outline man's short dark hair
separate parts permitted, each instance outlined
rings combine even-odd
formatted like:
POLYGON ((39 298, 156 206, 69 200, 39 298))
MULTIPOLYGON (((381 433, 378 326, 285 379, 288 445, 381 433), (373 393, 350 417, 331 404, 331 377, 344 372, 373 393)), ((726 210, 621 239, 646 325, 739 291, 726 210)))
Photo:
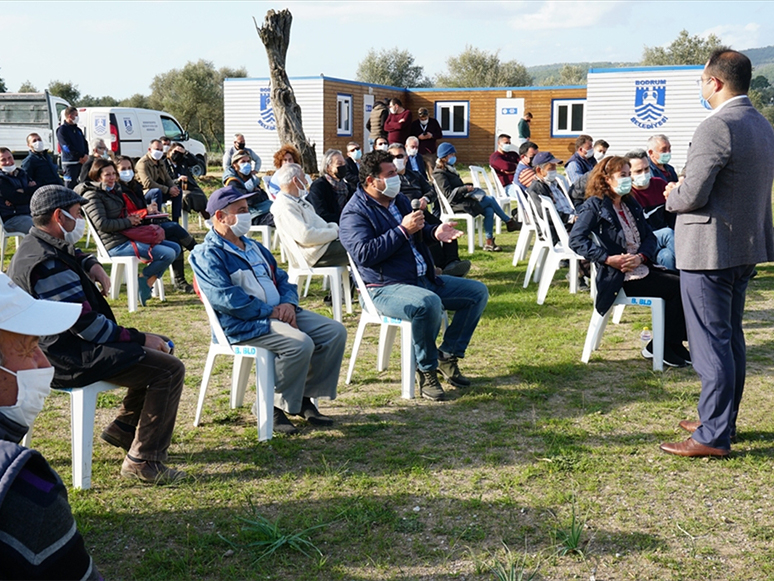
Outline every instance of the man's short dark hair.
POLYGON ((381 165, 384 163, 393 163, 394 156, 386 151, 376 150, 362 156, 360 163, 359 178, 361 184, 365 184, 368 177, 377 178, 381 175, 381 165))
POLYGON ((161 140, 159 139, 154 139, 150 141, 149 146, 149 147, 155 143, 157 143, 161 144, 161 140))
POLYGON ((529 149, 539 149, 537 144, 530 141, 526 141, 520 145, 518 152, 520 156, 524 156, 528 153, 529 149))
POLYGON ((165 142, 163 141, 170 142, 171 142, 170 138, 164 135, 164 136, 159 137, 158 140, 160 142, 165 142))
POLYGON ((511 136, 503 133, 503 134, 498 135, 497 139, 498 143, 499 143, 505 139, 511 139, 511 136))
POLYGON ((607 149, 610 147, 608 142, 603 139, 598 139, 595 143, 594 141, 593 147, 601 146, 607 149))
POLYGON ((65 109, 65 116, 68 116, 72 114, 73 113, 77 113, 78 111, 78 109, 77 108, 73 106, 70 106, 65 109))
POLYGON ((752 67, 750 59, 742 53, 723 47, 714 51, 710 57, 706 66, 706 73, 711 76, 723 81, 733 93, 740 94, 745 94, 749 91, 752 73, 752 67))
POLYGON ((6 147, 4 147, 0 146, 0 154, 9 153, 10 153, 10 149, 9 149, 6 147))
POLYGON ((401 107, 403 106, 401 100, 398 98, 391 98, 390 101, 390 105, 397 105, 401 107))
POLYGON ((524 116, 524 118, 531 119, 533 118, 533 116, 531 112, 526 112, 524 116))
POLYGON ((576 138, 575 145, 575 149, 576 151, 581 147, 587 143, 593 141, 591 136, 585 134, 581 134, 576 138))
POLYGON ((628 160, 635 159, 641 159, 645 161, 649 161, 649 157, 647 153, 644 149, 636 149, 626 153, 623 157, 624 157, 628 160))
POLYGON ((72 215, 71 209, 77 204, 73 204, 66 208, 55 208, 43 214, 37 215, 32 217, 33 225, 36 227, 44 227, 51 223, 52 218, 53 220, 53 215, 56 209, 62 209, 66 211, 72 215))

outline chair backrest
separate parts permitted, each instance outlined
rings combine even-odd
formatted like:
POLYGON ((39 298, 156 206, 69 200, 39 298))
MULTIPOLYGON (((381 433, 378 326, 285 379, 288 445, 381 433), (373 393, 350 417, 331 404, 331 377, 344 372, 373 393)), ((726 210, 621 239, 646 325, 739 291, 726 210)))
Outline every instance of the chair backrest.
POLYGON ((494 169, 490 167, 490 174, 491 182, 494 187, 496 197, 508 197, 503 186, 494 169))
POLYGON ((347 253, 353 277, 354 277, 363 305, 364 310, 373 315, 378 315, 378 312, 369 293, 366 285, 363 280, 355 262, 349 253, 347 253))
POLYGON ((571 197, 570 198, 569 190, 570 188, 569 183, 566 177, 559 174, 557 174, 556 182, 558 186, 573 209, 576 208, 571 197))
POLYGON ((212 332, 215 337, 216 343, 220 345, 229 345, 229 342, 226 337, 224 331, 212 306, 203 290, 197 285, 199 292, 199 297, 204 306, 212 332))
POLYGON ((470 165, 469 168, 471 174, 471 178, 474 186, 486 191, 488 196, 496 197, 496 192, 494 189, 484 168, 480 166, 470 165))
POLYGON ((540 197, 544 212, 544 216, 547 222, 550 220, 553 225, 562 248, 568 251, 570 250, 569 241, 569 236, 554 203, 550 198, 541 195, 540 197))
POLYGON ((82 214, 86 221, 90 230, 91 230, 97 248, 98 256, 101 261, 110 261, 110 256, 108 251, 100 237, 98 229, 94 225, 89 216, 87 212, 83 211, 82 210, 82 214))
POLYGON ((306 269, 308 270, 312 268, 308 263, 296 242, 289 233, 284 232, 279 228, 277 226, 276 230, 280 238, 281 243, 285 250, 289 252, 290 256, 293 260, 288 262, 290 266, 295 266, 300 269, 306 269))
POLYGON ((441 214, 448 215, 454 214, 451 205, 446 197, 438 185, 437 182, 433 181, 437 193, 437 197, 441 207, 441 214))
POLYGON ((546 213, 541 217, 536 206, 535 205, 533 199, 529 196, 527 196, 527 202, 532 212, 532 216, 535 222, 537 235, 540 239, 549 243, 552 248, 554 244, 551 231, 549 225, 548 219, 546 213))

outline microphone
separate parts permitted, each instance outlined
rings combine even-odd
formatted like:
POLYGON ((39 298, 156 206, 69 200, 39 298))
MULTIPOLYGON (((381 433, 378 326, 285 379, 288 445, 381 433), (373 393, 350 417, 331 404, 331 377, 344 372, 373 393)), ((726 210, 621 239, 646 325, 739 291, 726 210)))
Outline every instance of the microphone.
MULTIPOLYGON (((413 211, 417 211, 421 210, 421 199, 411 199, 411 207, 413 211)), ((414 241, 416 245, 423 241, 422 234, 421 230, 414 233, 414 241)))

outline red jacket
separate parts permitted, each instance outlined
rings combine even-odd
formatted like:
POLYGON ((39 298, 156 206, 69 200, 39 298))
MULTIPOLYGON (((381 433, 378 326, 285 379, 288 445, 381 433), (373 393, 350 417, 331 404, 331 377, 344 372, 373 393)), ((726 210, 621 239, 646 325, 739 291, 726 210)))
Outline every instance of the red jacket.
POLYGON ((387 118, 384 124, 383 129, 388 132, 388 140, 389 144, 396 143, 404 144, 409 134, 412 118, 411 111, 405 108, 402 113, 394 114, 390 113, 387 118))
POLYGON ((517 152, 509 152, 503 153, 497 150, 490 156, 489 165, 493 168, 501 183, 504 187, 513 183, 517 166, 520 158, 517 152))

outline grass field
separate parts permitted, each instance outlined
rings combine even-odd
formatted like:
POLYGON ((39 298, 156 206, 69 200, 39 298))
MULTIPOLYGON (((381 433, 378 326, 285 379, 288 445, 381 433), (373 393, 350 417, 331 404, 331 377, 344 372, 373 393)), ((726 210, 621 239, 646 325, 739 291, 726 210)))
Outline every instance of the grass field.
MULTIPOLYGON (((201 427, 192 424, 210 334, 204 310, 195 296, 175 293, 168 282, 168 300, 127 314, 125 293, 112 305, 121 324, 170 335, 188 371, 169 463, 188 472, 193 480, 175 487, 140 486, 119 478, 121 451, 95 441, 92 490, 70 492, 71 503, 88 548, 106 579, 442 580, 447 579, 745 580, 774 578, 772 367, 772 296, 774 268, 763 265, 749 287, 747 304, 748 380, 739 423, 739 439, 728 461, 690 460, 662 454, 657 444, 684 438, 676 422, 696 416, 699 380, 691 368, 655 373, 640 355, 639 332, 649 321, 649 311, 627 308, 621 325, 609 325, 600 348, 587 366, 579 360, 592 307, 588 294, 569 295, 564 269, 558 273, 544 305, 536 305, 536 284, 522 289, 526 264, 510 266, 517 233, 498 236, 502 254, 475 253, 470 275, 486 283, 492 296, 461 368, 474 382, 469 390, 450 390, 450 401, 401 400, 398 346, 387 372, 375 372, 377 329, 368 331, 351 386, 339 382, 339 398, 320 407, 337 420, 333 429, 314 429, 303 424, 300 436, 258 443, 255 418, 249 411, 256 393, 249 389, 244 408, 229 410, 230 359, 220 359, 210 385, 201 427)), ((55 393, 38 420, 33 443, 70 485, 69 398, 55 393)), ((96 432, 110 421, 122 395, 118 391, 100 396, 96 432)), ((330 316, 318 280, 301 306, 330 316)), ((345 316, 351 344, 360 311, 345 316)))

